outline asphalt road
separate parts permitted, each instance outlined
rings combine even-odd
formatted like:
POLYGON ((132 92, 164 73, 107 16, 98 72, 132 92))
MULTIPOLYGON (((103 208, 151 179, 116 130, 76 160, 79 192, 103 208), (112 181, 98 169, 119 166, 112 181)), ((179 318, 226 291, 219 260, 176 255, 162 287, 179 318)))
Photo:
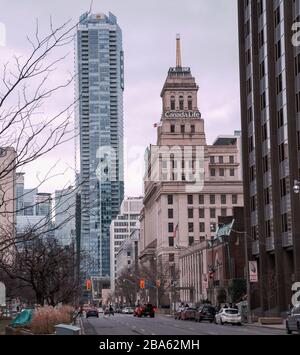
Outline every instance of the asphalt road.
POLYGON ((157 316, 153 319, 149 318, 137 318, 132 315, 115 314, 117 315, 111 317, 100 315, 99 318, 93 318, 83 319, 83 323, 85 334, 90 335, 284 335, 286 331, 266 328, 260 328, 246 325, 240 326, 224 325, 224 326, 213 324, 206 322, 198 323, 191 321, 184 321, 172 319, 171 317, 161 316, 157 316))

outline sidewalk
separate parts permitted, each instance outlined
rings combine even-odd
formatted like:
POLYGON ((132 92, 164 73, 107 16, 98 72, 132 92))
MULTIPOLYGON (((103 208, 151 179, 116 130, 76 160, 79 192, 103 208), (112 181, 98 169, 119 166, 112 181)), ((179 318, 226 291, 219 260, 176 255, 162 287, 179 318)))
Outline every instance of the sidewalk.
POLYGON ((83 324, 82 317, 77 317, 76 322, 76 326, 80 328, 80 335, 85 335, 83 324))
POLYGON ((267 325, 263 325, 257 322, 258 323, 254 323, 248 324, 249 323, 244 323, 245 326, 249 327, 264 328, 268 329, 285 330, 286 328, 284 321, 283 324, 277 325, 273 325, 269 324, 267 325))

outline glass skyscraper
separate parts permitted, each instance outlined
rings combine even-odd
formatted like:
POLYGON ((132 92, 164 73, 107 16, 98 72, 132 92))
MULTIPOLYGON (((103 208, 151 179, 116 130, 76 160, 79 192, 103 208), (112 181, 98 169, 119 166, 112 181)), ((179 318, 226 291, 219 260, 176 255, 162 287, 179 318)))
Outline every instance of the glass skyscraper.
POLYGON ((81 213, 81 249, 88 255, 85 264, 85 273, 89 276, 108 277, 110 273, 110 223, 117 215, 124 196, 123 157, 123 103, 124 75, 122 41, 122 33, 116 18, 113 14, 86 14, 81 15, 77 31, 76 50, 77 94, 79 101, 77 116, 78 150, 80 158, 76 160, 80 165, 81 213))

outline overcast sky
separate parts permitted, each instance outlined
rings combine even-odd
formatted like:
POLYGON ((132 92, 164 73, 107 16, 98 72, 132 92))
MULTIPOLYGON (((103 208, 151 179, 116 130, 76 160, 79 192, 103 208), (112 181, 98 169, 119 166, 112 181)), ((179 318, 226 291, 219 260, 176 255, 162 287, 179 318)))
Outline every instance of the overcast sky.
MULTIPOLYGON (((208 143, 212 143, 216 136, 223 134, 231 134, 240 127, 238 48, 237 0, 93 0, 93 12, 114 13, 123 32, 123 44, 125 55, 125 81, 124 104, 125 147, 127 159, 125 179, 126 196, 142 194, 143 154, 147 145, 156 143, 156 131, 152 125, 160 120, 161 102, 160 94, 169 67, 175 65, 175 35, 180 32, 182 40, 182 60, 184 66, 190 66, 200 88, 198 96, 199 108, 205 121, 205 126, 208 143)), ((0 46, 0 61, 1 65, 16 53, 24 55, 30 48, 25 36, 34 34, 36 19, 38 19, 42 30, 47 31, 50 15, 56 24, 60 24, 69 19, 75 20, 90 7, 90 0, 0 0, 0 21, 6 28, 6 46, 0 46)), ((45 183, 42 190, 51 192, 56 188, 60 188, 73 179, 74 153, 72 142, 63 147, 52 152, 46 157, 37 161, 26 169, 26 187, 36 186, 36 175, 43 172, 50 166, 56 164, 55 173, 63 173, 45 183)), ((59 80, 67 76, 74 65, 73 47, 71 45, 69 58, 58 69, 54 77, 59 80)), ((74 89, 70 87, 55 105, 59 106, 73 99, 74 89)), ((54 111, 54 107, 46 107, 45 110, 54 111)))

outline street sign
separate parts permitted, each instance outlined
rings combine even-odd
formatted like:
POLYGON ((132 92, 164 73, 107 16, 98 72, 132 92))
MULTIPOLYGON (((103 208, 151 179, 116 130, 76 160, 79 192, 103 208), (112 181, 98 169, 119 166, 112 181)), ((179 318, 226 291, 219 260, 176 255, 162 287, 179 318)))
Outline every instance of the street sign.
POLYGON ((258 272, 257 261, 249 261, 249 279, 251 283, 257 283, 258 281, 258 272))
POLYGON ((6 305, 6 288, 4 284, 5 283, 0 282, 0 307, 5 307, 6 305))

